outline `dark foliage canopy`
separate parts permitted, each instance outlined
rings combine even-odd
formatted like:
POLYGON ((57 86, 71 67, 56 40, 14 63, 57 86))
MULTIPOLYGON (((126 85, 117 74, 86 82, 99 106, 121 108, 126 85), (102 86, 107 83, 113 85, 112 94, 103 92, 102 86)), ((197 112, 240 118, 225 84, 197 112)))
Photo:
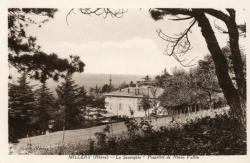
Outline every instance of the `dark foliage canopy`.
POLYGON ((8 11, 8 41, 9 55, 8 53, 9 60, 9 64, 15 68, 20 72, 27 72, 31 78, 45 82, 48 78, 52 78, 57 81, 61 77, 65 76, 61 73, 68 71, 72 73, 75 72, 83 72, 85 64, 81 61, 79 57, 71 55, 69 60, 59 58, 57 54, 47 54, 41 51, 39 46, 36 42, 36 38, 33 36, 28 36, 26 32, 27 27, 31 25, 36 25, 40 28, 46 22, 53 18, 57 9, 49 8, 10 8, 8 11))

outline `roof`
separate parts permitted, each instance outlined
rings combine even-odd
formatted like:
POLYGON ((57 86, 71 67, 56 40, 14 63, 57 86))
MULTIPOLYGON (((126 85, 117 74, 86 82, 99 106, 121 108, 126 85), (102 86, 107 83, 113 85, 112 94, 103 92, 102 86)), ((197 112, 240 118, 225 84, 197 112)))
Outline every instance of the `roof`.
POLYGON ((118 90, 104 94, 104 96, 119 97, 137 98, 142 98, 144 96, 149 96, 149 98, 159 98, 159 97, 163 92, 164 90, 162 88, 151 86, 141 86, 139 87, 130 87, 118 90))

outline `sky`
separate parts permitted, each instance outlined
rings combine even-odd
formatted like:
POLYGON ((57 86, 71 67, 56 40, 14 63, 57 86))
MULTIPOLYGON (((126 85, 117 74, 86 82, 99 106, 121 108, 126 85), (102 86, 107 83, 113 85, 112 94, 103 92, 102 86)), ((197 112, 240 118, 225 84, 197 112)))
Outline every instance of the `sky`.
MULTIPOLYGON (((173 36, 185 30, 188 26, 191 20, 174 22, 165 18, 164 20, 154 21, 150 16, 148 10, 142 9, 128 9, 128 12, 124 14, 122 18, 115 18, 107 17, 105 20, 102 16, 88 15, 84 15, 77 11, 68 16, 68 25, 66 22, 66 16, 70 9, 59 9, 54 18, 47 22, 40 29, 36 26, 30 26, 27 31, 29 35, 33 35, 37 37, 37 43, 41 46, 43 51, 49 53, 57 53, 59 57, 66 58, 71 54, 80 56, 82 60, 86 65, 85 69, 85 73, 125 74, 154 75, 160 74, 165 68, 170 72, 175 67, 183 67, 172 57, 163 54, 167 43, 158 37, 156 30, 160 29, 169 35, 173 36)), ((199 28, 196 23, 190 34, 190 39, 192 47, 192 50, 187 53, 188 62, 195 58, 195 59, 192 63, 194 64, 206 54, 209 54, 206 45, 199 28)), ((220 34, 219 39, 221 46, 224 46, 227 39, 227 37, 220 34)), ((218 22, 215 22, 223 27, 218 20, 218 22)))

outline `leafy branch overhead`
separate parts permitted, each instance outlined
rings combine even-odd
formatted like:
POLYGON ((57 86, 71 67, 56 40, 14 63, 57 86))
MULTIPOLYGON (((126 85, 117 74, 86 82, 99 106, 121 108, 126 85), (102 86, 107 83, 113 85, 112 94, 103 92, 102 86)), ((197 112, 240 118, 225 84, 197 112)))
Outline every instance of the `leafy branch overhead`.
POLYGON ((32 36, 28 36, 26 32, 28 26, 32 25, 36 25, 40 28, 45 23, 52 19, 56 13, 57 9, 49 8, 10 8, 8 11, 8 44, 9 52, 8 56, 10 68, 12 66, 20 72, 28 72, 28 76, 33 79, 40 80, 43 84, 47 79, 52 78, 56 81, 61 77, 65 77, 63 72, 68 72, 72 73, 77 72, 83 72, 85 65, 81 60, 79 56, 70 56, 70 60, 64 59, 59 58, 57 54, 53 53, 51 54, 47 54, 41 51, 41 47, 36 43, 36 37, 32 36))
POLYGON ((93 15, 97 16, 101 16, 105 19, 109 16, 113 18, 119 18, 123 17, 123 15, 129 10, 125 9, 121 8, 122 9, 118 9, 102 8, 73 8, 67 13, 66 17, 66 21, 68 25, 68 17, 73 13, 75 14, 77 11, 81 13, 82 14, 91 16, 93 15))
POLYGON ((39 9, 29 8, 11 8, 9 9, 8 10, 8 45, 11 55, 18 55, 23 52, 33 52, 40 49, 40 48, 36 43, 36 38, 32 36, 28 36, 26 32, 26 27, 30 26, 31 25, 36 25, 41 28, 43 24, 53 18, 55 13, 58 9, 47 9, 43 8, 39 9), (42 20, 38 21, 31 17, 38 17, 42 20))
POLYGON ((19 72, 28 72, 30 78, 38 80, 40 80, 43 84, 47 79, 52 78, 56 81, 58 81, 59 77, 63 77, 66 75, 63 73, 67 71, 72 73, 75 72, 83 72, 85 64, 82 62, 78 56, 70 56, 70 62, 68 59, 64 59, 58 58, 58 57, 55 53, 49 54, 49 55, 43 52, 37 52, 32 55, 26 54, 24 54, 20 56, 15 56, 9 55, 9 63, 19 70, 19 72))

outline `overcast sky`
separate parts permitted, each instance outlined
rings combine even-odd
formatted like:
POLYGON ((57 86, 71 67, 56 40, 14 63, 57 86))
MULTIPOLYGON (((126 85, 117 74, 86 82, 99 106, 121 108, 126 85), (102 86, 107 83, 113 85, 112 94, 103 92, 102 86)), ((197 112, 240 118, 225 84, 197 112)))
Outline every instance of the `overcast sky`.
MULTIPOLYGON (((191 20, 176 22, 168 20, 154 21, 150 16, 147 10, 131 9, 121 18, 113 18, 109 17, 105 19, 101 16, 94 16, 84 15, 77 12, 75 14, 71 14, 68 18, 69 26, 66 22, 66 15, 70 9, 59 9, 54 18, 44 24, 42 28, 39 28, 35 26, 28 29, 28 33, 37 37, 38 44, 41 45, 43 51, 48 53, 55 52, 61 57, 65 58, 72 54, 79 55, 86 65, 85 72, 90 73, 135 74, 139 74, 146 75, 146 74, 155 75, 161 73, 164 68, 170 71, 174 67, 179 67, 180 65, 174 58, 163 54, 166 43, 157 36, 156 30, 161 29, 168 34, 174 36, 174 34, 181 32, 187 27, 191 20)), ((188 54, 190 60, 197 57, 194 63, 208 53, 204 39, 201 34, 199 29, 196 24, 193 28, 190 38, 192 45, 192 49, 188 54)), ((225 35, 220 35, 220 45, 225 45, 226 39, 225 35)), ((218 20, 216 23, 221 24, 218 20)))

